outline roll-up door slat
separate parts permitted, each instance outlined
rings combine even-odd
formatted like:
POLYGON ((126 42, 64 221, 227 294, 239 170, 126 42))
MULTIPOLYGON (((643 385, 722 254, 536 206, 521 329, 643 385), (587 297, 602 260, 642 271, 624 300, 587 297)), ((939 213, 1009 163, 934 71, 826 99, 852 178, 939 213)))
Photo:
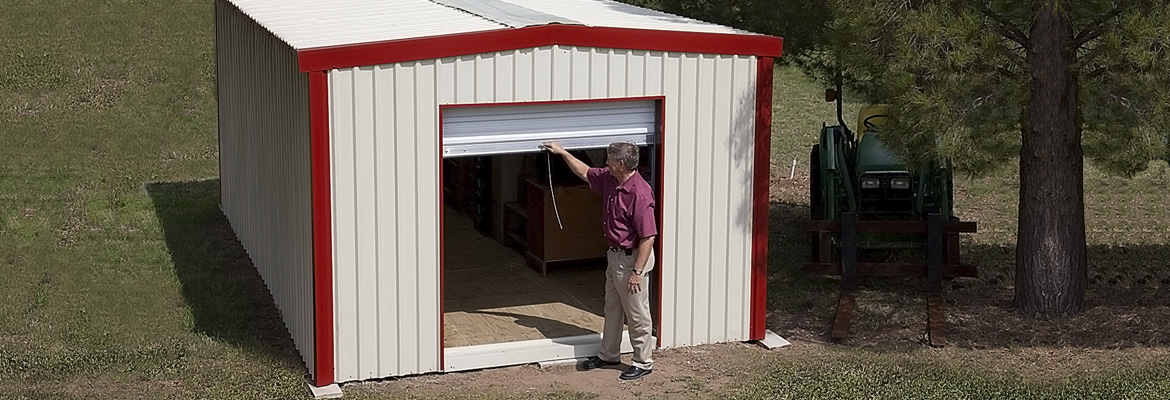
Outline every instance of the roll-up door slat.
POLYGON ((452 157, 537 152, 541 143, 557 139, 566 149, 583 149, 602 148, 615 141, 628 141, 639 145, 653 144, 657 137, 658 118, 656 100, 636 100, 630 101, 575 102, 528 105, 454 107, 445 108, 442 113, 444 157, 452 157))

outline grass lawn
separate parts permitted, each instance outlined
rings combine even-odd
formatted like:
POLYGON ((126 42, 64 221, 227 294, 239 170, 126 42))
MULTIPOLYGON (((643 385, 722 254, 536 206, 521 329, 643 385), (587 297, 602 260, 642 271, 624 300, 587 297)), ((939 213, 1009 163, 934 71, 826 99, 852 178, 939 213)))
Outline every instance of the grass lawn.
MULTIPOLYGON (((211 0, 154 2, 133 0, 56 1, 30 0, 0 4, 0 166, 0 375, 1 398, 307 398, 303 368, 260 280, 218 209, 213 6, 211 0)), ((836 292, 835 280, 801 273, 809 241, 798 225, 807 217, 808 150, 822 122, 835 119, 817 87, 791 68, 779 68, 776 75, 769 328, 798 344, 753 360, 751 369, 717 386, 683 382, 704 389, 699 397, 796 398, 1163 398, 1170 390, 1170 330, 1162 326, 1170 317, 1168 169, 1163 162, 1132 179, 1105 176, 1090 168, 1085 171, 1090 280, 1086 313, 1064 321, 1031 322, 1010 311, 1016 212, 1015 170, 1010 166, 990 177, 957 179, 959 215, 979 222, 981 232, 964 239, 964 260, 980 267, 980 278, 952 280, 946 288, 951 347, 935 349, 922 345, 924 306, 921 280, 863 280, 851 338, 845 345, 824 344, 823 335, 836 292)), ((497 394, 506 398, 596 398, 584 388, 497 394)), ((410 393, 375 392, 357 392, 363 398, 412 397, 410 393)), ((436 397, 468 397, 466 393, 439 393, 436 397)))

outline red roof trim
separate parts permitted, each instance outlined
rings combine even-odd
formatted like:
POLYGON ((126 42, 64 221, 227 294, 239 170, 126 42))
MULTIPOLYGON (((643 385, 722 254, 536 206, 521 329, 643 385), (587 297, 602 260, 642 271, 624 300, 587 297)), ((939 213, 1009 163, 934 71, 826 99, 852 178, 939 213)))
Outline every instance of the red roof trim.
POLYGON ((719 54, 753 55, 763 57, 779 57, 782 51, 782 38, 762 35, 688 32, 553 24, 538 26, 437 36, 305 49, 298 51, 300 72, 305 72, 466 55, 554 45, 565 45, 589 47, 719 54))
POLYGON ((314 356, 315 366, 310 366, 314 384, 319 387, 335 383, 334 364, 333 291, 333 265, 332 258, 330 145, 328 90, 327 71, 314 71, 309 74, 309 93, 310 133, 313 246, 313 286, 315 326, 314 356))
POLYGON ((767 310, 766 292, 768 269, 767 257, 768 247, 768 227, 770 175, 770 158, 772 115, 773 58, 759 57, 757 63, 757 79, 753 195, 752 245, 751 264, 750 329, 749 336, 750 340, 762 340, 765 334, 767 310))

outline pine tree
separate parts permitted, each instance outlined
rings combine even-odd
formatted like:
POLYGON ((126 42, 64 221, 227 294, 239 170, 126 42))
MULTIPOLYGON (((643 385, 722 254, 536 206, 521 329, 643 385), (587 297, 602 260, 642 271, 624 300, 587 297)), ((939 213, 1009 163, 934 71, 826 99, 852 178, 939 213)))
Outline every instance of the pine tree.
POLYGON ((1087 275, 1083 190, 1083 163, 1086 158, 1107 171, 1128 176, 1146 168, 1151 160, 1167 158, 1170 106, 1170 5, 1159 1, 1129 0, 1035 0, 1030 2, 949 0, 859 1, 834 0, 824 4, 831 16, 814 44, 788 55, 812 75, 830 83, 839 72, 847 85, 868 102, 890 104, 895 120, 883 130, 883 140, 911 163, 927 158, 947 158, 959 169, 976 175, 1005 165, 1003 160, 1019 159, 1020 192, 1014 305, 1021 313, 1034 318, 1058 318, 1076 314, 1082 309, 1087 275))
POLYGON ((1106 171, 1128 177, 1148 167, 1150 160, 1170 158, 1170 4, 1164 0, 782 0, 642 0, 678 14, 785 37, 785 62, 795 62, 808 74, 831 86, 840 78, 856 101, 890 104, 888 111, 897 117, 883 127, 883 140, 912 166, 925 159, 950 159, 955 169, 976 175, 1007 166, 1003 160, 1019 159, 1020 186, 1015 307, 1026 316, 1047 319, 1074 315, 1082 309, 1087 273, 1083 191, 1083 163, 1086 158, 1106 171))

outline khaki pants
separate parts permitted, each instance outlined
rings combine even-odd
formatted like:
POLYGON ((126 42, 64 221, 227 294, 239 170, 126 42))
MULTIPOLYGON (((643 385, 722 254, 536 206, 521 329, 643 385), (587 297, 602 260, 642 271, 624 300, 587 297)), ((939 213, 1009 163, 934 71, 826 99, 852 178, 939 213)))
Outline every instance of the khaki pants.
POLYGON ((655 345, 652 335, 653 322, 649 305, 650 293, 650 284, 649 273, 653 268, 655 261, 653 253, 649 256, 643 275, 641 290, 631 295, 628 284, 628 276, 633 273, 637 252, 628 255, 623 251, 609 250, 607 254, 608 267, 606 273, 604 324, 599 358, 606 361, 619 361, 622 335, 621 330, 624 323, 628 325, 628 331, 633 349, 633 365, 645 369, 651 369, 653 361, 652 352, 655 345))

